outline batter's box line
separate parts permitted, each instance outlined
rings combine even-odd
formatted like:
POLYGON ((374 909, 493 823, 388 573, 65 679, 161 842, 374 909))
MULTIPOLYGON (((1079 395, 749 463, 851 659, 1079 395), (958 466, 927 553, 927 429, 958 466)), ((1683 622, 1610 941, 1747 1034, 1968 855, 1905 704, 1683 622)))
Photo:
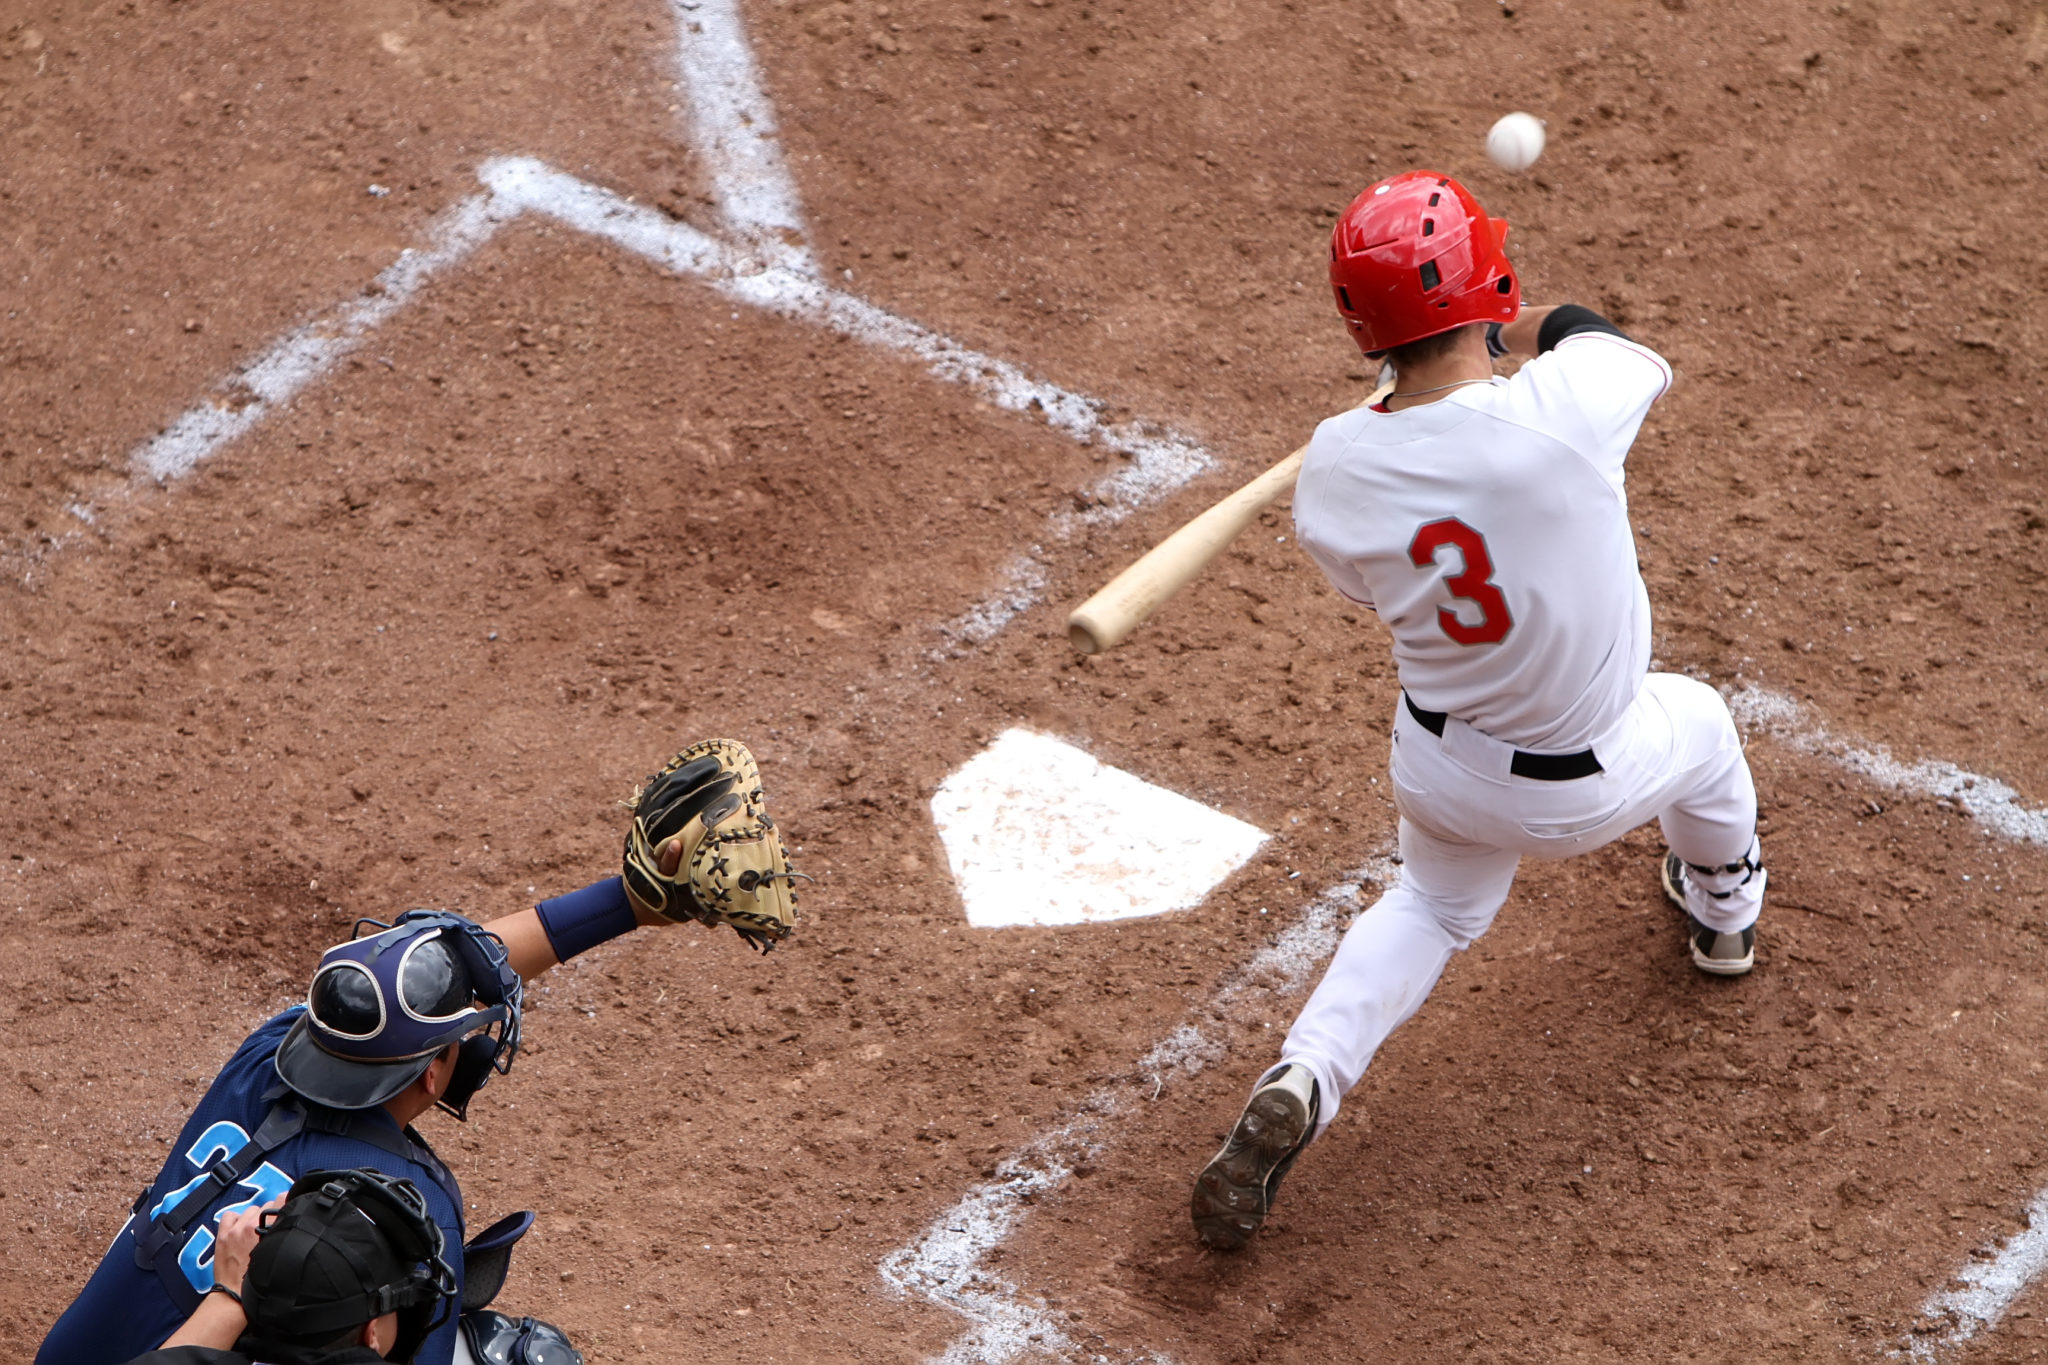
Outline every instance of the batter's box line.
MULTIPOLYGON (((1078 1167, 1095 1161, 1112 1145, 1114 1124, 1138 1106, 1157 1099, 1167 1083, 1195 1077, 1227 1054, 1221 1033, 1257 1000, 1278 1000, 1301 991, 1314 971, 1332 954, 1370 885, 1390 885, 1397 872, 1390 859, 1381 854, 1321 893, 1293 923, 1227 977, 1210 999, 1117 1078, 1076 1105, 1072 1116, 999 1162, 991 1179, 975 1186, 930 1224, 919 1238, 882 1260, 881 1275, 889 1287, 945 1305, 969 1319, 972 1327, 936 1359, 943 1365, 1000 1365, 1032 1354, 1062 1354, 1100 1361, 1119 1359, 1074 1339, 1074 1327, 1016 1284, 984 1268, 988 1254, 1008 1239, 1038 1200, 1056 1192, 1078 1167)), ((1154 1353, 1140 1359, 1171 1365, 1169 1357, 1154 1353)))
POLYGON ((101 492, 96 502, 80 497, 64 509, 82 525, 80 530, 47 536, 35 550, 9 552, 27 561, 24 582, 47 558, 92 534, 105 534, 104 515, 150 483, 161 485, 190 473, 197 465, 250 431, 358 348, 380 327, 409 303, 435 274, 467 258, 519 210, 486 193, 463 199, 430 221, 424 246, 405 249, 358 294, 318 312, 212 386, 211 392, 129 453, 130 486, 101 492))
MULTIPOLYGON (((486 163, 480 175, 496 194, 679 273, 700 276, 722 295, 787 319, 813 324, 919 362, 935 378, 963 386, 994 407, 1035 417, 1083 445, 1104 447, 1125 461, 1085 490, 1085 510, 1058 509, 1045 520, 1040 540, 1066 541, 1084 527, 1110 526, 1179 489, 1214 465, 1216 459, 1194 439, 1144 420, 1111 422, 1103 401, 1033 377, 1015 366, 827 284, 813 274, 763 261, 664 214, 528 158, 502 158, 486 163)), ((986 641, 1041 598, 1046 579, 1043 552, 1035 546, 1012 559, 991 595, 939 628, 948 637, 973 645, 986 641)))
MULTIPOLYGON (((882 1276, 891 1286, 951 1306, 975 1324, 938 1359, 945 1365, 1012 1361, 1029 1354, 1085 1351, 1043 1302, 982 1267, 988 1252, 1008 1239, 1036 1200, 1057 1190, 1078 1166, 1098 1158, 1111 1141, 1110 1126, 1167 1082, 1196 1075, 1224 1055, 1214 1028, 1231 1018, 1252 991, 1292 995, 1336 948, 1345 919, 1358 908, 1366 883, 1390 883, 1394 869, 1383 857, 1323 893, 1298 922, 1236 972, 1199 1013, 1155 1046, 1128 1074, 1085 1099, 1071 1118, 1004 1159, 991 1180, 974 1187, 916 1241, 883 1260, 882 1276)), ((1801 753, 1822 757, 1891 789, 1952 799, 1976 816, 1985 832, 2032 845, 2048 844, 2048 813, 2028 808, 2010 786, 1940 760, 1901 761, 1883 747, 1840 737, 1791 698, 1749 683, 1728 693, 1736 719, 1801 753)), ((1924 1321, 1948 1323, 1947 1331, 1920 1337, 1899 1353, 1930 1362, 1998 1323, 2014 1301, 2048 1266, 2048 1189, 2029 1209, 2030 1226, 1987 1262, 1967 1264, 1958 1274, 1962 1288, 1935 1293, 1921 1313, 1924 1321)))

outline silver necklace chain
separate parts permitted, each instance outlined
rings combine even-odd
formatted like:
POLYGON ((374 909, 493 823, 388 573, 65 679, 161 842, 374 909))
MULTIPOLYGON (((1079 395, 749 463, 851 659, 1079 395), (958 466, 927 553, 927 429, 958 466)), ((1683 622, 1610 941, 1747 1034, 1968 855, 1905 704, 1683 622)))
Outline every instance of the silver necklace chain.
POLYGON ((1406 398, 1441 392, 1459 387, 1483 383, 1491 383, 1491 379, 1471 379, 1426 389, 1407 391, 1393 391, 1388 394, 1386 402, 1396 398, 1406 398))

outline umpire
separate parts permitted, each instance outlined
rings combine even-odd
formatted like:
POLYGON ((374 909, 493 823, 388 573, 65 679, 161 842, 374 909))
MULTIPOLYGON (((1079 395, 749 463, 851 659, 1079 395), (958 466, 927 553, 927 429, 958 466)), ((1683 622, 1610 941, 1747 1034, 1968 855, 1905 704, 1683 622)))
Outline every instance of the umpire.
MULTIPOLYGON (((233 1285, 216 1282, 206 1304, 221 1306, 218 1314, 197 1313, 165 1348, 138 1356, 130 1365, 249 1365, 258 1360, 276 1365, 374 1365, 411 1361, 434 1327, 452 1313, 455 1276, 445 1257, 445 1241, 417 1186, 371 1170, 312 1172, 294 1183, 281 1209, 262 1216, 245 1274, 233 1285)), ((217 1259, 225 1267, 232 1259, 222 1250, 217 1259)))

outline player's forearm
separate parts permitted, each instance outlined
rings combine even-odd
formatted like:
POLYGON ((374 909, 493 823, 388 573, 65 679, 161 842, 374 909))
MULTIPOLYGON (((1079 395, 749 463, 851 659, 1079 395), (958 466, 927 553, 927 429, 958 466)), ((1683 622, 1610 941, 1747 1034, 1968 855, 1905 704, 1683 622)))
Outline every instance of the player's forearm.
POLYGON ((483 927, 504 941, 510 963, 522 978, 530 981, 560 962, 543 926, 537 909, 530 908, 486 923, 483 927))
POLYGON ((247 1320, 240 1303, 223 1294, 209 1293, 187 1321, 162 1344, 163 1348, 194 1346, 230 1350, 247 1327, 247 1320))
POLYGON ((1532 358, 1538 354, 1542 323, 1557 309, 1557 305, 1538 307, 1523 307, 1514 320, 1502 325, 1498 339, 1506 354, 1522 358, 1532 358))
POLYGON ((1515 320, 1501 327, 1496 338, 1499 347, 1489 347, 1493 354, 1532 358, 1554 348, 1570 337, 1587 333, 1600 333, 1628 339, 1620 327, 1596 311, 1576 303, 1523 309, 1515 320))

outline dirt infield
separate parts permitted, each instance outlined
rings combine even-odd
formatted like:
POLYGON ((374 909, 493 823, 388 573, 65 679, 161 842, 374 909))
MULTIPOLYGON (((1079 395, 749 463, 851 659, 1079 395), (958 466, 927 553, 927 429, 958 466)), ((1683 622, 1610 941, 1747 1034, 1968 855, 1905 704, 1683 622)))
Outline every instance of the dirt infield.
MULTIPOLYGON (((992 406, 885 351, 753 308, 560 226, 515 222, 435 280, 337 369, 182 481, 134 483, 129 453, 287 329, 362 288, 502 155, 533 156, 709 231, 712 200, 677 111, 677 0, 377 0, 359 5, 44 2, 0 17, 0 212, 8 301, 0 345, 0 772, 13 796, 0 848, 0 1354, 24 1360, 88 1272, 214 1070, 356 917, 437 904, 495 916, 613 868, 623 792, 680 741, 727 732, 753 743, 814 889, 799 938, 764 962, 729 935, 643 932, 558 970, 536 991, 523 1054, 461 1126, 428 1120, 479 1214, 541 1210, 504 1298, 563 1325, 594 1360, 927 1360, 963 1330, 952 1309, 889 1292, 877 1264, 1170 1032, 1293 913, 1391 841, 1384 733, 1397 694, 1383 631, 1326 590, 1278 512, 1118 653, 1083 661, 1064 642, 1064 605, 1366 390, 1320 279, 1333 215, 1370 179, 1417 164, 1459 173, 1510 222, 1531 299, 1601 306, 1678 368, 1629 471, 1661 667, 1766 684, 1900 756, 1942 758, 2048 799, 2048 467, 2041 450, 2048 13, 2037 6, 1443 0, 1144 3, 749 0, 742 8, 822 268, 838 287, 1203 444, 1224 467, 1125 521, 1045 536, 1119 457, 992 406), (937 782, 1003 729, 1024 724, 1274 832, 1261 854, 1196 910, 1111 927, 969 930, 926 808, 937 782), (983 643, 941 632, 1036 545, 1045 597, 983 643), (1485 127, 1516 107, 1549 120, 1551 150, 1525 178, 1482 161, 1485 127)), ((1186 1189, 1276 1047, 1291 1001, 1223 1020, 1231 1052, 1196 1080, 1157 1087, 986 1263, 1079 1344, 1060 1352, 1119 1360, 1866 1360, 1894 1345, 1969 1254, 2013 1233, 2048 1174, 2048 863, 1986 834, 1952 801, 1887 792, 1768 738, 1754 744, 1774 893, 1752 978, 1697 979, 1657 893, 1650 831, 1570 865, 1528 865, 1502 918, 1391 1043, 1247 1253, 1204 1255, 1188 1233, 1186 1189)), ((1955 1360, 2048 1357, 2039 1288, 1955 1360)))

